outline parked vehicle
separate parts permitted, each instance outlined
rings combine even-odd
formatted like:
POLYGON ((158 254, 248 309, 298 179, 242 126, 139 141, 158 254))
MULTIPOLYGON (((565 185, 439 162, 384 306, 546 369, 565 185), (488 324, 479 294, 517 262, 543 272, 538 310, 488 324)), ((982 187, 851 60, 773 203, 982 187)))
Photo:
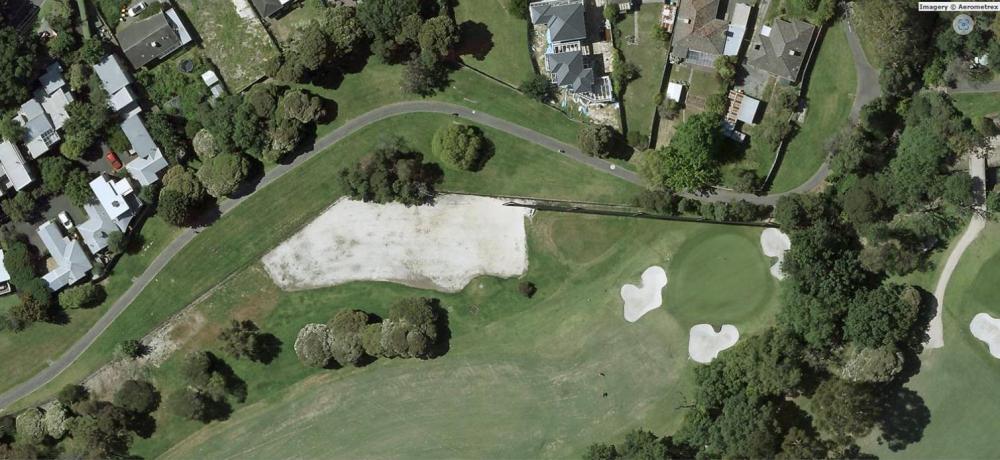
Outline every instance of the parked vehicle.
POLYGON ((59 221, 66 230, 67 231, 72 231, 75 227, 74 223, 70 217, 67 212, 64 211, 57 214, 57 216, 59 221))
POLYGON ((112 168, 112 169, 116 171, 120 170, 123 166, 122 162, 117 155, 113 151, 109 150, 105 156, 106 160, 112 168))

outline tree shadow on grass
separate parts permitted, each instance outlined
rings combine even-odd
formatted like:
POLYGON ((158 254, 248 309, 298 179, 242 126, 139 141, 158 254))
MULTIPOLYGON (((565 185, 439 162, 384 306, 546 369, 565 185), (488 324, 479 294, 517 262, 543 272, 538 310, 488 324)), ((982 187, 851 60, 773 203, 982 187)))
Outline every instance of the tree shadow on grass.
POLYGON ((278 337, 270 333, 262 333, 258 338, 261 348, 259 356, 255 356, 256 360, 266 365, 271 363, 281 352, 283 343, 278 337))
POLYGON ((441 306, 440 300, 435 298, 432 302, 431 306, 435 313, 436 319, 437 338, 427 359, 433 359, 445 355, 450 349, 450 342, 451 336, 449 318, 449 312, 441 306))
POLYGON ((909 445, 921 440, 925 429, 931 419, 931 414, 922 397, 916 391, 901 386, 891 387, 884 391, 879 401, 881 417, 879 423, 881 430, 879 444, 885 444, 892 451, 897 452, 903 450, 909 445))
POLYGON ((458 48, 455 53, 460 56, 471 55, 476 61, 483 61, 494 47, 493 35, 486 24, 469 20, 459 25, 460 43, 458 48))

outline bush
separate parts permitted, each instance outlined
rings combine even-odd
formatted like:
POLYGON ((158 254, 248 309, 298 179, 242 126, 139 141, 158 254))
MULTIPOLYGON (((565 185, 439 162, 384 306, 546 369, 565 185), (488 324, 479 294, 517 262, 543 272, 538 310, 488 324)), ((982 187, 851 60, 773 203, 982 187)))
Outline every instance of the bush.
POLYGON ((334 364, 333 355, 328 342, 327 337, 329 333, 329 327, 323 324, 307 324, 298 332, 294 346, 294 349, 300 361, 308 367, 325 368, 334 364))
POLYGON ((146 352, 146 347, 140 340, 132 339, 128 339, 119 343, 117 347, 117 352, 120 356, 130 358, 136 358, 141 356, 146 352))
POLYGON ((634 197, 632 204, 647 212, 666 215, 674 215, 678 214, 681 198, 671 191, 663 190, 644 190, 634 197))
POLYGON ((409 150, 400 140, 396 139, 381 143, 372 154, 361 160, 351 167, 340 170, 339 177, 342 185, 346 187, 351 197, 368 202, 386 203, 396 201, 408 205, 419 205, 428 202, 435 193, 435 185, 442 181, 442 173, 437 165, 423 162, 423 155, 409 150))
POLYGON ((221 154, 206 160, 198 172, 198 177, 203 184, 208 194, 217 198, 230 195, 235 192, 248 176, 249 172, 249 162, 240 154, 221 154))
POLYGON ((57 395, 57 400, 67 406, 72 406, 78 403, 89 399, 89 392, 84 386, 76 384, 67 384, 61 389, 57 395))
POLYGON ((91 308, 100 304, 105 299, 105 292, 103 286, 97 284, 89 283, 76 286, 66 289, 59 293, 58 298, 59 304, 64 308, 68 309, 91 308))
POLYGON ((432 140, 432 150, 436 156, 440 157, 448 164, 455 168, 470 171, 481 169, 488 153, 489 144, 480 128, 462 124, 450 124, 438 129, 432 140))
POLYGON ((607 158, 613 156, 617 150, 620 136, 615 129, 608 125, 598 124, 583 124, 578 133, 578 143, 581 149, 585 154, 602 158, 607 158))
POLYGON ((256 324, 249 320, 239 321, 233 320, 229 328, 224 329, 218 337, 223 343, 223 350, 228 354, 236 359, 247 358, 253 361, 268 363, 273 359, 275 350, 268 346, 273 340, 271 335, 260 331, 256 324))
POLYGON ((151 384, 145 381, 133 380, 126 380, 114 395, 114 403, 128 411, 137 414, 147 414, 153 412, 159 406, 160 400, 160 395, 156 388, 151 384))
POLYGON ((555 99, 556 93, 556 88, 548 78, 542 75, 534 74, 534 75, 522 81, 518 88, 522 93, 531 98, 544 103, 555 99))
POLYGON ((212 409, 213 401, 209 396, 198 390, 188 388, 184 388, 171 396, 167 401, 168 407, 173 414, 186 419, 198 421, 207 422, 212 419, 212 409))
POLYGON ((535 284, 529 281, 521 281, 518 286, 518 290, 520 294, 529 299, 533 297, 537 291, 537 288, 535 284))
POLYGON ((18 439, 25 442, 34 444, 39 443, 45 438, 46 434, 45 428, 43 422, 44 415, 40 409, 36 408, 32 408, 23 412, 16 417, 16 430, 18 435, 18 439))

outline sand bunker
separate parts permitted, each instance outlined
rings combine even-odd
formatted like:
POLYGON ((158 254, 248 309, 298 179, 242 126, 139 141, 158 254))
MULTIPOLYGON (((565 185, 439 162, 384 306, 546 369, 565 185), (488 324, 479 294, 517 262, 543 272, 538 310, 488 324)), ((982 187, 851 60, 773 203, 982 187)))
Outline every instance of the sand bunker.
POLYGON ((991 355, 996 358, 1000 358, 1000 319, 997 319, 986 313, 979 313, 973 319, 970 324, 970 330, 973 336, 987 344, 991 355))
POLYGON ((776 228, 767 228, 762 232, 760 241, 763 252, 765 256, 779 259, 770 269, 770 273, 779 280, 784 279, 785 275, 781 270, 781 266, 784 257, 784 253, 791 248, 791 242, 788 236, 776 228))
POLYGON ((662 289, 667 283, 667 276, 665 270, 658 266, 651 266, 644 271, 641 276, 641 285, 637 286, 630 284, 623 285, 619 293, 624 302, 624 316, 626 321, 634 322, 653 309, 659 308, 662 304, 662 289))
POLYGON ((525 273, 528 265, 525 225, 525 218, 531 215, 531 208, 504 206, 501 199, 456 195, 441 195, 433 206, 404 206, 400 204, 377 204, 341 199, 303 229, 263 257, 264 268, 278 286, 286 290, 326 287, 356 281, 386 281, 447 292, 458 292, 477 275, 512 277, 525 273))
POLYGON ((736 344, 739 338, 739 334, 737 328, 732 325, 722 325, 719 333, 715 332, 714 328, 708 324, 699 324, 694 326, 690 329, 689 340, 689 355, 691 359, 699 363, 707 364, 717 357, 720 352, 731 347, 736 344))

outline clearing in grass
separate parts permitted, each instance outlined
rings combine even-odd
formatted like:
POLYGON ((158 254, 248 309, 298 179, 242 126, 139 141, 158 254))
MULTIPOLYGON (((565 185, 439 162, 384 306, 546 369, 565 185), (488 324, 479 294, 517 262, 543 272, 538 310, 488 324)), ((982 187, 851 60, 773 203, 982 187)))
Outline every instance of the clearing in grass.
POLYGON ((531 54, 528 40, 529 34, 528 21, 510 16, 506 9, 509 0, 460 0, 454 9, 455 18, 460 30, 462 47, 459 52, 464 63, 515 87, 535 73, 531 63, 531 54))

